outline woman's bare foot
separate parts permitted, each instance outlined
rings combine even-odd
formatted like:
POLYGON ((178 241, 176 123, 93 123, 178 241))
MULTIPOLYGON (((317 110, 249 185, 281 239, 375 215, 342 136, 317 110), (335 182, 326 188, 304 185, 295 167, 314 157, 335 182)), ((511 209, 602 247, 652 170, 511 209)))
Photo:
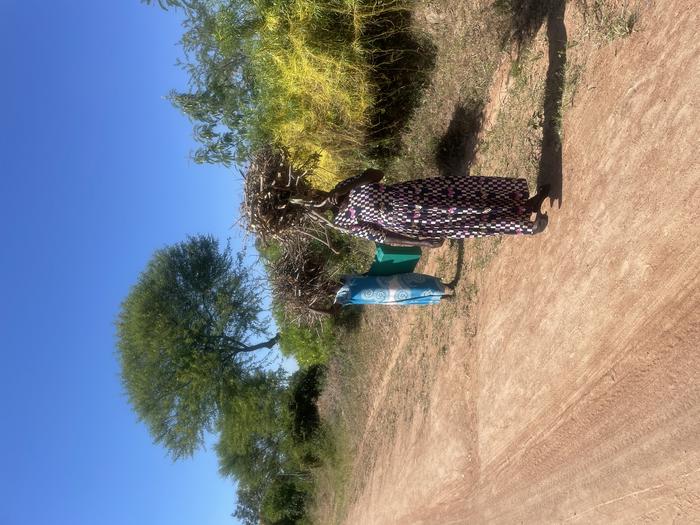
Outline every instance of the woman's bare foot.
POLYGON ((539 214, 542 205, 544 201, 549 195, 551 185, 547 184, 546 185, 540 186, 535 196, 532 197, 526 201, 525 206, 528 211, 539 214))
POLYGON ((543 232, 546 228, 548 224, 548 215, 545 213, 538 213, 535 220, 535 224, 533 230, 533 234, 538 234, 543 232))

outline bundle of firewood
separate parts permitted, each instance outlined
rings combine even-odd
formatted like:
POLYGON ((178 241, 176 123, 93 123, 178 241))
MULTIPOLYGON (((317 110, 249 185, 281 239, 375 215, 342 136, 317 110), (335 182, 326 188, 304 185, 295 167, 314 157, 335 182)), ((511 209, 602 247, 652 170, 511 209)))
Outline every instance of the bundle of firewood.
POLYGON ((245 221, 246 227, 265 243, 274 240, 283 244, 294 234, 300 234, 317 240, 329 246, 327 228, 334 227, 314 204, 323 200, 324 194, 316 190, 308 183, 308 175, 316 168, 319 158, 318 154, 295 162, 286 149, 270 147, 260 151, 250 163, 245 173, 244 192, 241 214, 245 221))
POLYGON ((323 315, 318 311, 328 306, 338 286, 336 279, 328 274, 327 257, 333 253, 339 253, 333 248, 328 231, 334 227, 314 204, 323 200, 324 194, 312 188, 308 181, 308 176, 317 166, 318 154, 296 162, 286 149, 269 147, 258 153, 250 163, 244 175, 244 196, 241 213, 245 227, 255 235, 262 246, 277 245, 279 249, 278 255, 266 263, 274 302, 283 308, 283 312, 288 321, 311 325, 323 315))
POLYGON ((340 285, 340 276, 330 276, 327 261, 329 253, 322 245, 316 244, 309 238, 296 234, 287 238, 279 256, 273 261, 269 261, 267 266, 270 285, 274 302, 283 308, 283 312, 288 321, 309 325, 323 316, 322 311, 330 306, 334 295, 340 285))

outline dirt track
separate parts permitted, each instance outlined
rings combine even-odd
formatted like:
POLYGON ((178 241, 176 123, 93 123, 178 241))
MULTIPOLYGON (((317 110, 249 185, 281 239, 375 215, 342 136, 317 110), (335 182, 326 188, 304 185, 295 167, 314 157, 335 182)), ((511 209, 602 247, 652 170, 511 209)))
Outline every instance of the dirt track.
MULTIPOLYGON (((637 32, 593 53, 588 61, 573 107, 566 111, 564 127, 562 206, 550 209, 550 229, 539 237, 505 239, 478 282, 478 299, 471 319, 460 319, 425 331, 432 344, 421 360, 406 357, 406 336, 384 358, 356 468, 355 488, 346 524, 401 523, 700 523, 700 130, 700 41, 697 34, 700 23, 696 2, 685 0, 652 3, 642 13, 637 32), (388 437, 379 438, 389 419, 395 423, 388 437), (428 399, 415 395, 420 382, 428 399)), ((411 314, 403 322, 416 324, 418 314, 411 314)))

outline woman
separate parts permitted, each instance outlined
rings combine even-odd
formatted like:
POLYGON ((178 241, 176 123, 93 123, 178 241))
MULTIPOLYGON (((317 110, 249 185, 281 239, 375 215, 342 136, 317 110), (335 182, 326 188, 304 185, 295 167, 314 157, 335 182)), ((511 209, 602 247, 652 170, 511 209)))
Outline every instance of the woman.
POLYGON ((430 305, 439 303, 443 299, 453 297, 454 291, 450 286, 443 283, 436 277, 415 273, 400 274, 383 276, 363 275, 348 275, 343 278, 343 284, 336 294, 335 305, 345 306, 352 304, 414 305, 430 305))
POLYGON ((492 177, 432 178, 414 180, 388 185, 381 184, 383 172, 373 169, 369 169, 359 175, 342 182, 332 190, 323 204, 335 207, 334 224, 346 232, 380 243, 401 246, 438 247, 446 238, 459 239, 506 234, 534 234, 543 231, 547 224, 547 215, 540 213, 541 204, 548 195, 549 186, 542 186, 534 197, 530 198, 527 183, 524 179, 492 177))

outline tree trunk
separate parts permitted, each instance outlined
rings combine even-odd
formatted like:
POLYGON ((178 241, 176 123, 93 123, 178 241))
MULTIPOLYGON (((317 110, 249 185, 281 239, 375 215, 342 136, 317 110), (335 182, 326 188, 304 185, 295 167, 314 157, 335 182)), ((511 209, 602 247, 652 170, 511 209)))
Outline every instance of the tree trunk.
POLYGON ((249 352, 258 350, 263 348, 267 348, 269 349, 273 348, 278 341, 280 336, 279 333, 267 341, 250 346, 246 346, 237 351, 240 352, 249 352))

